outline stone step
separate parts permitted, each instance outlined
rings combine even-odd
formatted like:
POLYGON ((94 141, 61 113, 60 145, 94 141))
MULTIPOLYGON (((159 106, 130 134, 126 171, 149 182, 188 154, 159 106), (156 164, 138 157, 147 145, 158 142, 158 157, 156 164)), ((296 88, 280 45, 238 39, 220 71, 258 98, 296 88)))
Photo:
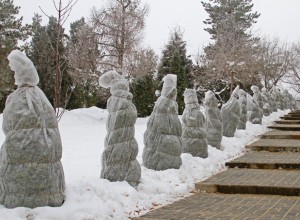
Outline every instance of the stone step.
POLYGON ((277 123, 275 124, 300 124, 300 120, 278 120, 273 122, 277 123))
POLYGON ((284 116, 280 117, 281 119, 288 120, 300 120, 300 116, 298 117, 294 116, 296 117, 292 116, 284 116))
POLYGON ((300 131, 300 124, 276 124, 268 126, 268 128, 272 129, 283 130, 296 131, 300 131))
POLYGON ((200 193, 195 193, 191 195, 183 198, 172 203, 153 210, 140 217, 133 217, 132 220, 202 220, 207 219, 214 220, 218 219, 227 220, 249 220, 253 219, 278 220, 299 220, 300 212, 300 197, 292 197, 273 195, 234 194, 222 194, 218 193, 214 194, 200 193))
POLYGON ((289 115, 299 115, 300 117, 300 111, 292 111, 287 114, 289 115))
POLYGON ((300 132, 296 131, 285 131, 275 130, 271 130, 259 136, 260 138, 267 139, 300 139, 300 132))
POLYGON ((283 151, 296 152, 300 152, 300 140, 290 139, 261 139, 259 140, 254 142, 250 144, 245 146, 246 149, 249 149, 257 151, 261 151, 263 150, 271 152, 278 152, 283 151))
POLYGON ((298 113, 289 113, 284 116, 299 117, 300 117, 300 114, 298 113))
POLYGON ((255 151, 251 151, 242 156, 226 163, 224 164, 230 168, 235 168, 235 167, 239 168, 262 169, 298 169, 300 172, 300 153, 290 152, 275 152, 277 153, 271 152, 261 151, 259 152, 255 151))
POLYGON ((275 195, 296 196, 300 196, 300 172, 292 170, 282 170, 260 169, 230 169, 217 174, 204 181, 195 184, 196 189, 201 192, 212 193, 217 193, 215 192, 230 194, 270 194, 275 195))

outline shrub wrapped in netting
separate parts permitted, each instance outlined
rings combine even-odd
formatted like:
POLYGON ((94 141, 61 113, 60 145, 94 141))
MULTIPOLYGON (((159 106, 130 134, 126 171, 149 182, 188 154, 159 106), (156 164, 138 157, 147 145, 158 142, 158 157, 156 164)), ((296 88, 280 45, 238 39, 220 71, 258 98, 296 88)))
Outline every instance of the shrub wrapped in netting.
POLYGON ((261 95, 261 93, 258 87, 256 86, 251 86, 251 90, 253 91, 253 98, 258 104, 258 105, 262 111, 264 104, 263 99, 261 95))
POLYGON ((253 98, 251 95, 247 94, 247 120, 252 123, 255 124, 260 124, 262 123, 262 119, 263 115, 262 111, 258 104, 253 98))
POLYGON ((288 89, 287 91, 286 88, 283 92, 283 101, 285 109, 292 109, 291 102, 290 101, 288 89))
POLYGON ((284 110, 283 96, 282 95, 280 89, 276 88, 275 87, 274 93, 276 98, 275 100, 277 107, 277 109, 284 110))
POLYGON ((223 126, 223 135, 227 137, 233 137, 240 119, 240 110, 241 112, 240 104, 237 98, 238 96, 238 94, 239 86, 237 86, 232 93, 230 99, 222 106, 221 111, 222 120, 223 126))
POLYGON ((111 97, 107 100, 107 109, 109 113, 107 120, 107 134, 105 138, 104 149, 101 160, 102 164, 101 177, 113 181, 126 181, 133 186, 137 186, 140 180, 141 174, 141 168, 136 158, 138 153, 138 143, 134 137, 135 131, 135 127, 134 127, 137 117, 137 112, 132 100, 132 95, 129 91, 129 84, 126 79, 115 71, 108 71, 99 78, 99 85, 105 88, 110 88, 111 97))
POLYGON ((270 97, 266 89, 267 88, 262 88, 262 90, 261 94, 263 102, 263 106, 262 111, 263 109, 263 114, 264 116, 268 116, 272 113, 270 101, 270 97))
POLYGON ((223 134, 223 131, 222 118, 220 110, 218 108, 218 103, 217 99, 212 91, 207 91, 205 94, 205 102, 204 100, 205 107, 205 111, 206 121, 205 125, 207 134, 207 138, 208 144, 215 148, 220 149, 221 145, 220 146, 223 134))
POLYGON ((176 87, 177 81, 177 76, 172 74, 167 74, 163 79, 164 84, 161 92, 161 96, 157 99, 156 103, 147 123, 147 127, 146 131, 144 135, 144 148, 142 157, 144 166, 150 169, 157 170, 164 170, 173 168, 177 169, 181 166, 182 162, 180 155, 181 155, 183 146, 183 142, 181 137, 182 131, 181 123, 178 117, 178 105, 176 101, 177 91, 176 87))
POLYGON ((247 93, 243 90, 241 88, 238 92, 238 100, 240 104, 240 113, 239 122, 237 126, 237 129, 241 129, 245 130, 246 129, 247 115, 247 96, 246 98, 247 93))
POLYGON ((11 69, 15 72, 15 82, 18 87, 7 99, 5 108, 3 114, 3 131, 5 135, 5 140, 1 148, 0 155, 0 203, 9 208, 21 207, 22 206, 32 208, 43 206, 61 206, 64 201, 64 193, 65 185, 64 174, 61 162, 62 152, 62 145, 56 116, 52 106, 42 91, 37 85, 39 81, 39 77, 33 64, 21 51, 13 50, 8 57, 11 69))
POLYGON ((186 89, 184 93, 184 97, 185 107, 182 117, 182 137, 184 141, 184 145, 183 152, 186 153, 190 153, 192 156, 206 158, 208 155, 206 134, 205 125, 205 119, 203 115, 200 110, 200 106, 198 102, 196 91, 193 89, 186 89))
POLYGON ((270 99, 271 107, 272 112, 277 112, 278 111, 276 102, 275 99, 276 101, 276 96, 274 90, 271 90, 269 94, 270 99))

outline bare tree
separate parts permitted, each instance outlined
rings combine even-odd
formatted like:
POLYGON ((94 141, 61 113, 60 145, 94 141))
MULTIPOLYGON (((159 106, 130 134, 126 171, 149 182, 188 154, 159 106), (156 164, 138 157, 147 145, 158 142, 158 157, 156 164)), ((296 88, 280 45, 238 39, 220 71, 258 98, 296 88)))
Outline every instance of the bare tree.
POLYGON ((129 77, 126 61, 127 63, 131 60, 143 38, 143 30, 145 26, 144 19, 148 12, 147 6, 140 6, 140 0, 110 0, 105 7, 99 10, 93 9, 91 21, 94 31, 98 34, 99 42, 99 47, 101 47, 100 62, 104 69, 111 69, 113 68, 122 73, 125 77, 129 77))
POLYGON ((290 84, 291 88, 293 88, 295 92, 300 93, 300 42, 299 42, 291 45, 290 48, 289 58, 290 58, 288 62, 288 72, 283 78, 282 76, 282 81, 286 83, 290 84))
POLYGON ((98 70, 99 61, 98 57, 100 56, 100 52, 98 49, 98 39, 97 35, 88 24, 83 23, 75 28, 76 33, 72 36, 67 46, 67 51, 68 63, 70 70, 69 72, 73 79, 75 83, 83 84, 84 85, 88 83, 97 84, 100 74, 98 70))
MULTIPOLYGON (((79 0, 67 0, 67 4, 63 4, 63 0, 57 0, 59 1, 52 0, 54 6, 56 11, 57 11, 57 28, 56 45, 55 49, 56 57, 56 61, 55 82, 54 89, 55 91, 53 103, 56 114, 59 121, 62 116, 64 112, 59 112, 59 107, 61 107, 61 99, 62 77, 62 65, 63 67, 61 60, 60 47, 62 39, 62 27, 71 13, 72 9, 77 2, 79 0)), ((70 95, 66 94, 65 101, 64 105, 66 106, 71 93, 68 94, 70 95)), ((44 11, 42 8, 40 8, 45 15, 49 17, 44 11)))
POLYGON ((145 75, 154 75, 157 69, 158 61, 158 57, 155 53, 153 49, 149 48, 144 49, 140 48, 135 51, 128 59, 124 67, 127 71, 128 76, 130 79, 134 79, 145 75))
POLYGON ((268 90, 277 85, 280 80, 281 80, 295 68, 297 61, 297 53, 295 45, 291 45, 286 42, 281 42, 278 38, 268 39, 270 38, 265 38, 260 41, 260 51, 258 55, 258 63, 260 74, 264 83, 264 87, 268 90))

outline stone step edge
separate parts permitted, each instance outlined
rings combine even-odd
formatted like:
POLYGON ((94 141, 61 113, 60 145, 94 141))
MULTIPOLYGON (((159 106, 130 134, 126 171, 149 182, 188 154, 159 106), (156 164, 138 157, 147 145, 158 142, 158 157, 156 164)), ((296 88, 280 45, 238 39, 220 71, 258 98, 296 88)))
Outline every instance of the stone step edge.
POLYGON ((300 131, 300 126, 298 127, 286 127, 282 126, 282 127, 279 126, 284 124, 279 124, 275 125, 267 126, 267 128, 272 129, 280 130, 285 131, 300 131))
POLYGON ((271 135, 265 134, 259 135, 259 138, 264 139, 292 139, 299 140, 300 138, 300 132, 299 135, 290 135, 286 134, 278 135, 271 135))
POLYGON ((300 117, 284 116, 283 117, 279 117, 280 119, 293 120, 300 120, 300 117))
POLYGON ((263 146, 256 146, 246 145, 245 148, 248 149, 255 151, 261 151, 278 152, 285 152, 283 151, 290 152, 300 152, 300 146, 298 147, 283 147, 285 146, 279 147, 275 147, 271 146, 273 147, 263 146))
POLYGON ((279 125, 277 124, 281 125, 283 124, 286 125, 299 125, 300 124, 300 120, 281 120, 279 121, 274 121, 275 125, 279 125))
POLYGON ((214 193, 235 194, 264 194, 275 195, 294 196, 300 196, 300 188, 285 187, 269 186, 246 185, 227 185, 217 184, 203 183, 199 182, 201 183, 196 183, 195 186, 196 190, 203 193, 214 193))
POLYGON ((265 163, 247 162, 236 162, 230 161, 232 162, 226 162, 225 165, 229 168, 237 168, 256 169, 274 169, 295 170, 299 170, 300 172, 300 160, 299 163, 265 163))

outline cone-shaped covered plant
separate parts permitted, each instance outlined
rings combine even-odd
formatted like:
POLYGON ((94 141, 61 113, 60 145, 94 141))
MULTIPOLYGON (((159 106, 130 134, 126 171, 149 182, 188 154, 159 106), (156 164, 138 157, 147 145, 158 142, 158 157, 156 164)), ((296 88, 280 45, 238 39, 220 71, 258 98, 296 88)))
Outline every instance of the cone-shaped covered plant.
POLYGON ((99 78, 99 85, 105 88, 110 88, 111 97, 107 100, 107 109, 109 113, 107 120, 107 134, 105 139, 104 148, 101 160, 102 164, 101 177, 113 181, 127 181, 130 185, 137 186, 140 180, 141 172, 141 168, 136 158, 138 153, 138 143, 134 137, 135 131, 135 127, 134 127, 137 117, 137 112, 132 100, 132 95, 129 91, 129 84, 126 79, 115 71, 108 71, 99 78))
POLYGON ((296 101, 292 94, 289 93, 288 96, 290 105, 290 109, 296 109, 296 101))
POLYGON ((253 98, 258 104, 262 111, 263 108, 263 104, 264 105, 263 99, 261 95, 261 93, 258 87, 253 85, 252 87, 251 85, 251 89, 253 92, 253 98))
POLYGON ((263 106, 262 111, 263 109, 263 115, 265 116, 269 116, 272 112, 270 102, 270 97, 267 91, 266 92, 266 88, 262 88, 262 90, 261 94, 263 102, 263 106))
POLYGON ((246 98, 247 93, 244 90, 240 89, 239 88, 238 94, 239 98, 238 100, 240 104, 240 113, 239 122, 237 126, 237 129, 241 129, 245 130, 246 129, 247 115, 247 96, 246 98))
POLYGON ((275 99, 277 107, 277 109, 284 110, 284 106, 282 94, 281 95, 280 88, 279 90, 278 88, 274 90, 275 95, 276 99, 275 99))
POLYGON ((178 117, 178 106, 176 101, 177 91, 176 87, 177 81, 177 76, 172 74, 168 74, 161 80, 164 82, 160 97, 156 101, 153 111, 149 118, 146 131, 144 135, 144 148, 142 157, 144 166, 150 169, 157 170, 164 170, 173 168, 177 169, 181 166, 182 162, 180 155, 182 151, 183 146, 182 137, 181 139, 182 130, 181 123, 178 117))
POLYGON ((221 142, 223 134, 223 129, 222 118, 220 110, 218 108, 218 103, 217 99, 212 91, 207 91, 205 95, 205 102, 204 100, 205 107, 205 111, 206 121, 205 125, 207 134, 207 138, 208 144, 215 148, 220 149, 221 146, 221 142))
POLYGON ((240 119, 240 112, 241 110, 239 101, 237 100, 238 94, 239 86, 237 86, 232 93, 230 99, 223 105, 221 109, 221 113, 223 121, 222 120, 223 126, 223 135, 227 137, 233 137, 240 119))
POLYGON ((271 90, 269 94, 271 107, 272 112, 277 112, 278 108, 277 110, 277 105, 275 99, 276 101, 276 96, 274 91, 276 90, 271 90))
POLYGON ((283 92, 283 100, 285 109, 291 109, 289 96, 289 92, 285 89, 283 92))
POLYGON ((3 131, 6 137, 0 152, 0 203, 8 208, 23 207, 33 208, 43 206, 61 206, 64 201, 64 193, 65 185, 64 174, 61 162, 62 152, 62 145, 56 116, 53 108, 44 94, 37 85, 39 81, 39 77, 33 64, 27 56, 18 50, 13 50, 8 57, 10 67, 15 73, 15 83, 18 87, 7 99, 5 108, 3 114, 3 131))
POLYGON ((207 145, 206 133, 205 126, 205 119, 203 115, 200 110, 200 106, 198 102, 196 91, 193 89, 186 89, 183 95, 184 95, 185 108, 183 112, 182 119, 182 137, 184 141, 184 145, 183 152, 186 153, 190 153, 192 156, 205 158, 208 156, 207 145))
POLYGON ((263 116, 262 111, 258 104, 253 98, 251 95, 247 94, 247 120, 252 123, 255 124, 261 124, 262 122, 262 118, 263 116))

